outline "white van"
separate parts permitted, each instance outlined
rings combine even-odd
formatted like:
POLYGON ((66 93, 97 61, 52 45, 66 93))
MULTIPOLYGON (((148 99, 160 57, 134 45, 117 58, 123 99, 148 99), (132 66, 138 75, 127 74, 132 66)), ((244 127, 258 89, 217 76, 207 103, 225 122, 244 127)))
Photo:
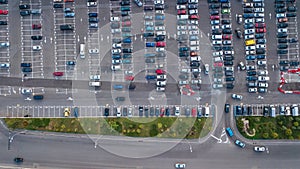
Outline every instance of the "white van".
POLYGON ((199 41, 190 41, 190 46, 199 45, 200 44, 199 41))
POLYGON ((188 19, 188 15, 177 15, 177 19, 180 20, 180 19, 183 20, 187 20, 188 19))
POLYGON ((205 117, 208 117, 210 113, 209 107, 207 106, 205 106, 204 109, 204 113, 205 117))
POLYGON ((221 40, 222 39, 222 35, 212 35, 212 39, 215 40, 221 40))
POLYGON ((80 58, 84 59, 85 57, 85 44, 80 44, 80 58))
POLYGON ((298 116, 299 114, 299 108, 297 104, 293 104, 291 107, 292 111, 292 116, 298 116))

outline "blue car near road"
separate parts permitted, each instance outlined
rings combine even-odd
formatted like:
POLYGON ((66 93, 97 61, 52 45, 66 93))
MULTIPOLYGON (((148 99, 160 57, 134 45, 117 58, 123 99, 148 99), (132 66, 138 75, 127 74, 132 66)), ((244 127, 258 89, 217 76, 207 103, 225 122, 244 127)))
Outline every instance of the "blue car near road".
POLYGON ((243 148, 245 147, 245 144, 239 140, 237 140, 239 139, 235 140, 235 144, 240 147, 243 148))
POLYGON ((155 43, 153 42, 146 42, 146 47, 155 47, 155 43))
POLYGON ((145 79, 146 78, 148 80, 152 80, 156 79, 156 75, 146 75, 145 79))
POLYGON ((256 58, 256 56, 254 55, 247 55, 246 58, 246 60, 255 60, 256 58))
POLYGON ((227 134, 231 137, 234 135, 233 132, 229 126, 227 129, 226 127, 226 130, 227 134))

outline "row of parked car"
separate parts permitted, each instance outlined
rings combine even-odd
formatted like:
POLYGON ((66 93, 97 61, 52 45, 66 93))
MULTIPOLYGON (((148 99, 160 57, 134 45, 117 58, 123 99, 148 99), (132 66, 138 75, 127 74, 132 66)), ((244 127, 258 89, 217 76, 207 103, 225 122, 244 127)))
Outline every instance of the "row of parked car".
POLYGON ((144 32, 144 37, 146 41, 145 45, 147 49, 145 55, 145 60, 147 67, 152 65, 152 64, 156 63, 156 68, 158 68, 156 71, 156 75, 147 75, 146 78, 147 80, 156 79, 156 91, 164 92, 167 82, 167 77, 166 73, 164 69, 166 53, 166 31, 164 22, 165 18, 164 12, 165 6, 164 0, 154 0, 153 2, 145 3, 144 8, 144 23, 145 27, 144 32), (155 11, 154 16, 153 15, 153 10, 155 11))
MULTIPOLYGON (((201 59, 200 53, 199 28, 199 19, 198 4, 198 0, 188 0, 184 1, 180 0, 177 0, 176 11, 177 9, 177 37, 179 53, 178 54, 179 58, 183 59, 189 62, 190 69, 185 67, 181 69, 181 73, 179 76, 179 84, 180 86, 184 85, 191 84, 194 89, 200 88, 201 80, 201 75, 200 77, 201 69, 200 63, 201 59), (191 79, 189 83, 189 74, 191 72, 191 79), (182 71, 186 69, 190 71, 182 71)), ((208 75, 208 70, 207 73, 208 75)))
POLYGON ((261 109, 257 109, 257 107, 254 108, 253 106, 249 105, 237 105, 233 107, 233 111, 234 115, 239 116, 252 116, 253 114, 257 115, 261 114, 260 115, 266 116, 275 117, 278 115, 282 115, 291 116, 289 115, 295 116, 299 116, 299 105, 295 104, 291 104, 293 105, 263 105, 258 108, 262 108, 261 109), (254 111, 258 111, 260 110, 262 112, 255 112, 254 114, 254 111), (258 110, 253 110, 256 109, 258 110))
POLYGON ((281 60, 279 61, 281 71, 287 71, 289 68, 289 66, 295 68, 299 67, 299 62, 297 58, 298 54, 298 53, 291 51, 287 51, 292 48, 298 48, 298 44, 297 31, 294 29, 297 29, 296 14, 297 9, 295 1, 292 1, 288 0, 286 1, 275 1, 275 9, 277 21, 277 39, 278 44, 277 47, 277 53, 281 60), (292 31, 288 31, 291 26, 292 31), (289 55, 289 57, 286 56, 289 55), (288 58, 289 60, 286 59, 288 58))
MULTIPOLYGON (((7 24, 8 10, 1 9, 0 12, 0 25, 4 25, 2 26, 0 26, 1 28, 1 32, 3 32, 3 33, 7 32, 7 29, 4 28, 7 28, 7 24), (2 23, 4 24, 1 24, 2 23)), ((4 69, 3 70, 3 72, 0 73, 8 72, 7 73, 9 72, 7 70, 10 66, 9 60, 6 60, 6 58, 3 58, 2 60, 1 58, 0 69, 4 69)), ((5 48, 6 50, 9 46, 9 42, 5 42, 7 41, 4 39, 8 39, 4 36, 3 36, 1 41, 3 42, 0 42, 0 48, 4 48, 2 50, 5 48)), ((1 8, 3 8, 8 5, 1 5, 1 8)), ((0 3, 1 4, 6 4, 4 3, 0 3)), ((1 72, 2 70, 0 70, 1 72)))
POLYGON ((213 1, 209 4, 210 14, 210 20, 212 31, 211 39, 212 41, 214 51, 213 54, 213 61, 214 79, 212 87, 215 89, 222 88, 223 86, 223 67, 224 67, 226 86, 226 88, 231 89, 234 87, 234 80, 235 82, 233 62, 234 58, 234 52, 232 44, 232 35, 231 16, 230 18, 231 12, 231 5, 229 1, 223 1, 213 1))
POLYGON ((254 2, 249 2, 243 3, 243 17, 240 15, 238 15, 237 20, 238 23, 241 24, 244 17, 244 32, 245 48, 246 70, 246 79, 248 82, 247 84, 249 93, 263 93, 267 92, 268 85, 267 81, 269 81, 268 72, 266 69, 267 64, 266 57, 266 40, 265 33, 267 32, 266 27, 264 16, 264 7, 265 5, 263 0, 257 0, 254 2))

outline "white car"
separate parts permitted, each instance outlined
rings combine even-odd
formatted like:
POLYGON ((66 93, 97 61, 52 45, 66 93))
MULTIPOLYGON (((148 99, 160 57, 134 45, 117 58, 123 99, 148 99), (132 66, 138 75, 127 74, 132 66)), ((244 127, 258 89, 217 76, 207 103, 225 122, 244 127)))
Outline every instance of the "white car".
POLYGON ((179 106, 175 106, 175 111, 174 109, 175 115, 176 116, 180 116, 180 107, 179 106))
POLYGON ((245 24, 252 23, 255 21, 252 19, 246 19, 245 22, 245 24))
POLYGON ((156 48, 156 52, 164 52, 165 50, 166 49, 162 47, 160 48, 156 48))
POLYGON ((32 46, 32 50, 35 51, 39 51, 43 48, 39 45, 34 45, 36 46, 32 46))
POLYGON ((219 51, 217 52, 213 52, 213 56, 215 57, 216 56, 222 56, 223 55, 223 51, 219 51))
POLYGON ((263 146, 256 146, 252 149, 256 152, 263 152, 267 149, 263 146))
POLYGON ((194 25, 198 25, 198 20, 189 20, 188 23, 194 25))
POLYGON ((264 8, 254 8, 254 12, 257 13, 263 13, 264 12, 264 8))
POLYGON ((257 49, 262 48, 266 48, 266 45, 262 44, 260 44, 256 45, 256 47, 257 49))
POLYGON ((8 63, 1 63, 0 66, 0 68, 9 68, 10 66, 10 64, 8 63))
POLYGON ((23 88, 22 87, 21 92, 23 95, 30 94, 32 93, 32 88, 23 88))
POLYGON ((218 89, 223 87, 223 84, 214 84, 211 86, 215 89, 218 89))
POLYGON ((177 10, 182 9, 186 9, 186 5, 177 5, 176 8, 177 10))
POLYGON ((165 91, 165 88, 163 87, 156 87, 156 91, 161 92, 165 91))
POLYGON ((120 44, 115 43, 111 46, 114 48, 122 48, 122 45, 120 44))
POLYGON ((160 87, 165 86, 166 86, 166 81, 158 81, 157 80, 156 85, 160 87))
POLYGON ((213 40, 212 43, 214 45, 221 45, 222 43, 222 41, 218 40, 213 40))
POLYGON ((219 29, 220 29, 220 26, 218 25, 213 25, 212 28, 212 30, 219 29))
POLYGON ((193 56, 195 57, 190 57, 190 61, 192 62, 193 61, 201 61, 201 57, 199 56, 193 56))
POLYGON ((268 71, 266 70, 261 70, 256 73, 259 75, 264 75, 262 76, 268 75, 268 71))
POLYGON ((116 114, 117 112, 116 116, 118 117, 121 117, 121 108, 119 107, 118 106, 117 110, 116 114))
POLYGON ((221 28, 224 29, 231 29, 231 25, 227 24, 226 25, 222 25, 221 28))
POLYGON ((224 40, 223 43, 223 45, 231 45, 232 43, 232 41, 230 40, 224 40))
POLYGON ((90 75, 90 80, 100 80, 100 75, 90 75))
POLYGON ((286 14, 284 13, 277 13, 276 16, 276 18, 285 18, 286 16, 286 14))
POLYGON ((155 4, 164 4, 164 0, 155 0, 154 3, 155 4))
POLYGON ((245 35, 254 34, 255 33, 255 29, 246 29, 244 32, 245 35))
POLYGON ((197 30, 192 30, 194 31, 189 31, 189 34, 192 35, 198 35, 199 33, 199 31, 197 30))
POLYGON ((188 11, 189 15, 198 14, 198 9, 191 9, 188 11))
POLYGON ((256 69, 254 65, 247 65, 246 68, 248 70, 255 70, 256 69))
POLYGON ((112 59, 112 64, 115 64, 113 65, 117 64, 121 64, 122 63, 121 60, 117 59, 112 59))
POLYGON ((118 17, 112 17, 111 16, 110 21, 114 22, 113 21, 119 22, 120 20, 120 18, 118 17))
POLYGON ((199 46, 191 46, 190 49, 192 51, 199 51, 200 50, 199 46))
POLYGON ((242 98, 242 95, 234 94, 233 93, 231 97, 234 99, 241 100, 242 100, 243 96, 242 98))
POLYGON ((254 45, 250 46, 246 46, 245 49, 247 51, 251 50, 255 50, 256 49, 254 45))
POLYGON ((278 33, 287 33, 287 29, 285 28, 280 28, 279 30, 278 28, 278 33))
POLYGON ((268 62, 264 60, 261 60, 257 61, 257 64, 261 66, 268 64, 266 63, 268 62))
POLYGON ((187 29, 192 30, 197 30, 199 28, 197 26, 193 25, 187 27, 189 28, 187 29))
POLYGON ((121 70, 121 65, 112 65, 111 68, 112 71, 116 71, 121 70))
POLYGON ((121 53, 121 49, 114 49, 110 52, 113 54, 117 54, 121 53))
POLYGON ((250 50, 252 51, 246 51, 246 55, 255 55, 256 53, 256 51, 254 50, 250 50))
POLYGON ((258 76, 258 81, 265 82, 265 81, 269 81, 271 79, 267 76, 258 76))
POLYGON ((252 39, 254 39, 255 36, 253 34, 251 35, 246 35, 244 36, 245 40, 252 39))
POLYGON ((156 26, 155 29, 157 31, 164 31, 165 29, 165 27, 163 26, 156 26))
POLYGON ((186 35, 187 33, 187 31, 177 31, 177 35, 179 36, 180 35, 186 35))
POLYGON ((162 10, 156 10, 155 13, 162 14, 164 14, 164 11, 162 10))
POLYGON ((94 53, 95 54, 99 53, 99 50, 95 48, 96 49, 89 49, 89 53, 92 54, 94 53))
POLYGON ((233 55, 234 53, 234 51, 224 51, 224 54, 227 55, 233 55))
POLYGON ((256 18, 255 21, 257 23, 264 23, 265 22, 264 18, 256 18))
POLYGON ((187 26, 177 26, 177 30, 186 30, 187 28, 187 26))
POLYGON ((97 6, 97 2, 87 2, 87 6, 89 7, 93 7, 97 6))
POLYGON ((149 21, 148 21, 144 23, 146 24, 144 25, 149 26, 154 26, 154 23, 149 21))
POLYGON ((261 87, 267 88, 268 87, 268 83, 258 83, 258 86, 261 87))
POLYGON ((166 80, 167 76, 168 75, 157 75, 157 79, 160 80, 166 80))
POLYGON ((111 29, 113 35, 114 34, 121 33, 121 29, 111 29))
POLYGON ((249 88, 248 91, 250 93, 256 93, 257 92, 257 88, 249 88))
POLYGON ((198 79, 193 79, 195 80, 191 80, 191 84, 201 84, 202 82, 202 81, 198 79))

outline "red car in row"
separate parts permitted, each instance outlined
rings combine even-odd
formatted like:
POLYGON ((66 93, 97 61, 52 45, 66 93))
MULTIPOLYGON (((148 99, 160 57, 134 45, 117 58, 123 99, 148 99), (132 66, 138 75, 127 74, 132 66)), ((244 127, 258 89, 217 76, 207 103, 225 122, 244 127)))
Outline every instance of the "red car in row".
POLYGON ((256 33, 266 33, 266 28, 256 28, 256 33))
POLYGON ((210 18, 212 20, 219 20, 220 18, 220 16, 218 15, 211 15, 210 18))
POLYGON ((41 29, 42 25, 41 27, 41 24, 32 24, 32 29, 41 29))
POLYGON ((166 42, 156 42, 156 47, 165 47, 166 46, 166 42))
POLYGON ((0 10, 0 15, 7 15, 8 14, 8 10, 0 10))
POLYGON ((186 10, 177 10, 177 14, 179 15, 183 15, 186 14, 186 10))
POLYGON ((191 15, 190 14, 189 19, 195 20, 199 20, 201 18, 197 15, 191 15))

